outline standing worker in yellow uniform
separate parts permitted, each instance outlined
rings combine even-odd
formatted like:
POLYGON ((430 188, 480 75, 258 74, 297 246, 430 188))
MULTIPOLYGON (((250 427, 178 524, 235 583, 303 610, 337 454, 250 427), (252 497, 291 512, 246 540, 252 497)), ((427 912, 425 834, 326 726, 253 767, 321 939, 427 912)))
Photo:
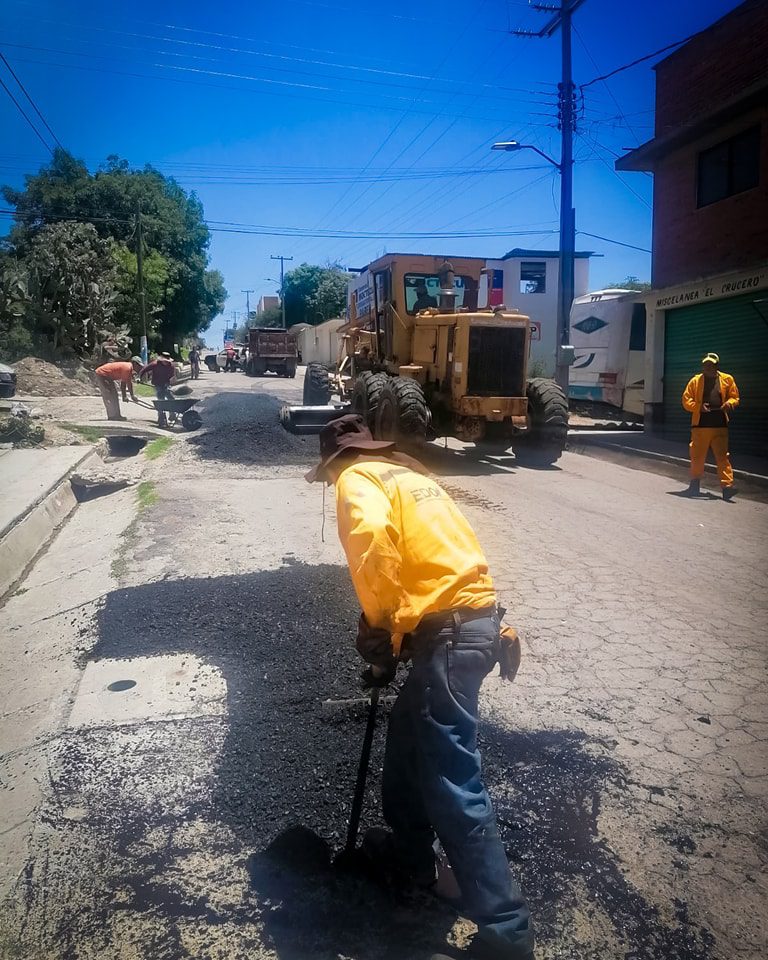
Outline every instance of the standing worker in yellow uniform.
POLYGON ((690 469, 690 484, 688 490, 689 496, 698 496, 700 492, 700 480, 704 473, 707 454, 711 446, 715 457, 724 500, 730 501, 736 493, 733 483, 733 473, 729 455, 729 439, 728 430, 729 414, 740 402, 739 392, 733 376, 719 371, 719 355, 709 352, 702 360, 702 372, 693 377, 686 386, 682 399, 683 408, 691 414, 690 469))
POLYGON ((488 793, 483 782, 477 741, 479 689, 496 662, 504 659, 495 591, 485 558, 472 529, 450 497, 424 473, 424 467, 383 441, 374 441, 362 418, 352 415, 330 422, 320 433, 321 462, 306 478, 335 484, 339 534, 362 609, 357 640, 358 651, 371 664, 363 674, 365 686, 386 686, 394 677, 398 659, 410 659, 413 663, 390 716, 382 783, 383 814, 391 832, 369 831, 362 848, 404 881, 430 888, 436 882, 435 835, 446 853, 461 892, 461 912, 478 924, 479 932, 471 956, 515 960, 533 960, 533 935, 528 907, 510 870, 488 793))

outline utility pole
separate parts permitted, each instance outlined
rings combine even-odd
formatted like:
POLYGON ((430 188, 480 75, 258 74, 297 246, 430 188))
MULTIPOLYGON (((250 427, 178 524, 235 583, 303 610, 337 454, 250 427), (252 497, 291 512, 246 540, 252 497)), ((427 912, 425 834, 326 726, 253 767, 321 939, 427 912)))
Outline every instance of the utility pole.
POLYGON ((516 35, 540 38, 550 38, 560 29, 561 37, 562 77, 558 85, 559 105, 559 126, 561 133, 561 148, 560 247, 556 349, 556 380, 568 396, 569 372, 573 351, 568 349, 570 312, 574 297, 575 277, 575 211, 573 207, 573 137, 575 130, 575 90, 572 74, 572 15, 586 0, 562 0, 559 6, 542 3, 531 4, 533 9, 554 14, 539 32, 525 31, 514 31, 516 35))
POLYGON ((246 294, 247 311, 246 312, 247 320, 246 322, 249 326, 250 322, 250 293, 255 291, 251 289, 241 290, 241 292, 246 294))
POLYGON ((148 364, 148 350, 146 305, 143 270, 143 238, 140 206, 138 201, 136 205, 135 222, 137 260, 137 286, 143 335, 142 334, 140 352, 143 364, 148 364))
POLYGON ((275 260, 279 260, 281 264, 280 275, 280 294, 282 321, 282 328, 286 329, 285 301, 283 288, 284 286, 284 261, 293 261, 293 257, 285 257, 281 255, 277 256, 271 256, 270 259, 275 260))

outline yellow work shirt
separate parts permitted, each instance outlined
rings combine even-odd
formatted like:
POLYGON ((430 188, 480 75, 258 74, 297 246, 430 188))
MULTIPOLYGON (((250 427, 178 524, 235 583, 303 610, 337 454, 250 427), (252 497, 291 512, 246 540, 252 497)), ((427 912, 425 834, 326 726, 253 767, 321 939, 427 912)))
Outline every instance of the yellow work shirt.
POLYGON ((363 611, 370 625, 388 630, 394 638, 414 630, 425 615, 462 607, 477 609, 495 604, 496 597, 487 562, 471 527, 451 498, 431 479, 394 463, 367 461, 353 464, 341 473, 336 484, 337 515, 339 536, 346 554, 354 586, 363 611))

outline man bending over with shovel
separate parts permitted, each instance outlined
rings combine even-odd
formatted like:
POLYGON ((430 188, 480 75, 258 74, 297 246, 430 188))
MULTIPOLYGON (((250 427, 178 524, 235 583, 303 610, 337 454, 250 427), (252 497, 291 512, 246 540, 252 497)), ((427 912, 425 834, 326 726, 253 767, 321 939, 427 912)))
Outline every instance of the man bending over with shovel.
POLYGON ((484 555, 466 519, 446 493, 426 475, 422 465, 396 450, 393 443, 374 440, 360 416, 344 416, 328 424, 320 433, 321 462, 306 478, 335 484, 339 533, 362 610, 357 639, 358 652, 371 664, 363 674, 367 686, 386 686, 394 677, 398 659, 411 659, 413 667, 393 707, 388 728, 382 787, 383 815, 392 832, 364 839, 363 848, 406 880, 427 887, 436 880, 435 834, 446 853, 461 891, 461 910, 480 928, 471 956, 516 960, 533 959, 533 935, 527 906, 511 874, 481 771, 477 740, 478 695, 483 680, 499 659, 505 664, 495 592, 484 555))

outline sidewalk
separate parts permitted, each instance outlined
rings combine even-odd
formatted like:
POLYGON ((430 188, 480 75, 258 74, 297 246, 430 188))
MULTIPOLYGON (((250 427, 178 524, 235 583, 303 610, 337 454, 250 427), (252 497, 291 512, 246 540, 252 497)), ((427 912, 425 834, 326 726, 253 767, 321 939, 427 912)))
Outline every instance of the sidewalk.
MULTIPOLYGON (((616 462, 622 462, 637 469, 645 469, 652 461, 659 465, 669 465, 668 475, 687 481, 689 462, 687 444, 667 440, 640 432, 629 432, 606 430, 590 432, 577 431, 569 433, 568 449, 576 453, 597 457, 606 456, 616 462), (629 461, 637 460, 634 465, 629 461)), ((732 454, 735 478, 745 493, 761 491, 764 496, 768 491, 768 459, 736 454, 732 454)), ((717 477, 714 463, 708 462, 706 468, 706 479, 717 477)))
POLYGON ((0 502, 0 597, 20 578, 25 569, 76 507, 77 502, 68 480, 73 472, 95 456, 92 446, 67 446, 45 449, 8 450, 0 452, 0 482, 3 492, 0 502))

